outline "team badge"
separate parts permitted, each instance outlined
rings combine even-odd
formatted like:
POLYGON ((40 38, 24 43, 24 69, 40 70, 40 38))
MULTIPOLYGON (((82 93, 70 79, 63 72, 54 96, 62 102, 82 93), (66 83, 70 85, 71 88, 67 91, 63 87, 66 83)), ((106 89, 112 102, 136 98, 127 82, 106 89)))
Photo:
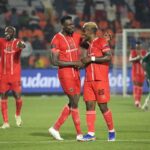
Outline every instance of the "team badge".
POLYGON ((98 95, 104 95, 104 89, 98 89, 98 95))
POLYGON ((9 44, 6 48, 7 51, 11 51, 11 46, 9 44))
POLYGON ((70 88, 69 91, 72 92, 74 91, 74 88, 70 88))

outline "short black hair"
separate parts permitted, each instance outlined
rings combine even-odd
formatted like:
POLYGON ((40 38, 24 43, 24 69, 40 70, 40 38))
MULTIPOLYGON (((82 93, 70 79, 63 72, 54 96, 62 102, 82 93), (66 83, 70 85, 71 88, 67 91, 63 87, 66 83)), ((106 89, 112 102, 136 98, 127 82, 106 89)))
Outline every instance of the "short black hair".
POLYGON ((72 17, 70 16, 63 16, 60 21, 62 25, 64 24, 66 20, 72 20, 72 17))

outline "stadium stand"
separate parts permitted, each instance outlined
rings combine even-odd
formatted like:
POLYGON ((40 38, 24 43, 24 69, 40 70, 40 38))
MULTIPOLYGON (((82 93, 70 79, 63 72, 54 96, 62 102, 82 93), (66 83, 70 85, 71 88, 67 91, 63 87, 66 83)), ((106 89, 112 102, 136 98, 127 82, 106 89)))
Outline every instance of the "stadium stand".
MULTIPOLYGON (((29 59, 29 64, 33 65, 28 67, 38 67, 39 65, 34 64, 30 63, 33 58, 37 56, 36 60, 42 57, 43 61, 45 54, 45 59, 46 65, 41 65, 40 64, 40 68, 47 68, 48 61, 47 54, 49 47, 49 43, 55 33, 59 31, 60 27, 60 23, 59 20, 62 16, 67 14, 72 16, 74 20, 77 31, 80 32, 80 29, 84 22, 89 21, 96 21, 98 25, 101 29, 98 33, 99 36, 101 36, 103 32, 107 31, 111 32, 114 36, 118 33, 122 33, 122 28, 146 28, 150 27, 149 17, 150 15, 150 1, 148 0, 114 0, 64 0, 58 1, 60 0, 1 0, 0 5, 0 18, 1 22, 0 31, 0 35, 3 36, 3 30, 6 25, 12 25, 17 27, 17 36, 22 39, 24 38, 28 38, 28 41, 32 43, 33 51, 31 56, 31 60, 29 59), (38 45, 34 43, 40 43, 38 45), (41 57, 38 56, 41 55, 41 57)), ((113 50, 115 44, 115 38, 110 43, 113 50)))

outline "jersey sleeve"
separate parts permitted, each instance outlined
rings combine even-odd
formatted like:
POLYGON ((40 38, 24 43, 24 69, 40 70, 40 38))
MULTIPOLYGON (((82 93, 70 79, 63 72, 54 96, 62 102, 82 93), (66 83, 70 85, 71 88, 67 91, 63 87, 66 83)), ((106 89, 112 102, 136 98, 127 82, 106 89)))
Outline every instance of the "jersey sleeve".
POLYGON ((143 57, 146 56, 147 52, 146 50, 142 50, 141 53, 141 54, 143 57))
POLYGON ((131 50, 130 55, 131 58, 133 58, 137 56, 137 54, 135 50, 131 50))
POLYGON ((101 39, 101 49, 102 53, 105 53, 111 50, 109 44, 105 39, 101 39))
POLYGON ((54 37, 51 42, 50 45, 51 51, 55 53, 58 52, 59 52, 59 40, 58 36, 54 36, 54 37))

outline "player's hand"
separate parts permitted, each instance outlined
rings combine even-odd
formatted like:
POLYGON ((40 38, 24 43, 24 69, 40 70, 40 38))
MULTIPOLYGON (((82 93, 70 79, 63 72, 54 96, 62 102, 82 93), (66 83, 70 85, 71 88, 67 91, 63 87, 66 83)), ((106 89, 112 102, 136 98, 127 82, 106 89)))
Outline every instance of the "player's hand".
POLYGON ((19 41, 17 45, 18 48, 25 48, 25 43, 23 41, 19 41))
POLYGON ((77 61, 75 64, 75 68, 81 68, 85 65, 80 61, 77 61))
POLYGON ((81 59, 81 61, 83 64, 87 64, 91 62, 91 57, 87 56, 89 57, 85 57, 81 59))
POLYGON ((140 62, 142 59, 143 58, 139 55, 136 56, 134 61, 136 62, 140 62))

